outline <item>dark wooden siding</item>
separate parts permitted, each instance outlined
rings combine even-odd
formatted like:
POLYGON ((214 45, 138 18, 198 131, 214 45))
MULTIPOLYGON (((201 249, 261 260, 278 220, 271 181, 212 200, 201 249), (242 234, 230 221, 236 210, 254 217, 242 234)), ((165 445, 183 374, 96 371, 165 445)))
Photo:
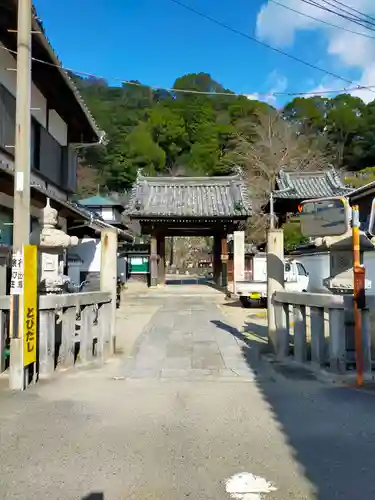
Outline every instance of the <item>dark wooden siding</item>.
POLYGON ((62 184, 62 148, 58 142, 42 127, 40 131, 40 173, 48 179, 58 186, 64 187, 62 184))
POLYGON ((16 102, 14 97, 0 84, 0 147, 9 153, 13 155, 14 153, 14 148, 10 148, 6 146, 15 146, 15 122, 16 102))
MULTIPOLYGON (((63 147, 53 138, 51 134, 32 117, 31 120, 31 168, 43 175, 43 177, 62 189, 70 192, 74 192, 76 188, 77 155, 75 151, 68 147, 63 147)), ((16 101, 12 94, 0 83, 0 148, 14 157, 15 131, 16 101)))
POLYGON ((68 146, 63 148, 62 157, 62 182, 66 190, 70 192, 75 192, 77 184, 77 174, 78 160, 78 156, 75 150, 68 146))

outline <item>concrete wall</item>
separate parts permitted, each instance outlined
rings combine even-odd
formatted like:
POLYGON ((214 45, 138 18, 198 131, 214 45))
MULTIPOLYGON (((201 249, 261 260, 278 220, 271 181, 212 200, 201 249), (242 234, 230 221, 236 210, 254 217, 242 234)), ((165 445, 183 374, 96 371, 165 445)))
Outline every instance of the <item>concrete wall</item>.
MULTIPOLYGON (((48 110, 48 105, 46 99, 36 86, 32 82, 31 95, 31 113, 40 124, 46 129, 48 123, 48 130, 53 137, 58 141, 61 146, 67 146, 67 125, 57 113, 55 110, 48 110)), ((10 68, 16 69, 16 61, 12 54, 6 51, 0 42, 0 83, 16 98, 16 71, 7 69, 10 68)))
MULTIPOLYGON (((296 259, 300 261, 304 265, 310 276, 309 289, 310 292, 326 292, 327 290, 322 283, 323 279, 329 276, 330 272, 329 253, 325 252, 326 253, 307 255, 302 255, 296 256, 296 259)), ((366 271, 366 278, 372 281, 371 293, 375 293, 375 251, 368 252, 364 252, 364 261, 363 261, 366 271)))
POLYGON ((81 266, 80 270, 86 272, 100 272, 101 252, 101 243, 99 239, 89 238, 83 238, 77 247, 75 247, 68 251, 79 256, 83 262, 81 266))
MULTIPOLYGON (((101 265, 101 243, 100 239, 88 238, 84 238, 80 241, 78 246, 68 250, 68 253, 74 254, 79 256, 84 263, 80 266, 80 272, 99 273, 101 265)), ((125 268, 125 257, 120 257, 117 262, 118 273, 124 272, 125 268)))

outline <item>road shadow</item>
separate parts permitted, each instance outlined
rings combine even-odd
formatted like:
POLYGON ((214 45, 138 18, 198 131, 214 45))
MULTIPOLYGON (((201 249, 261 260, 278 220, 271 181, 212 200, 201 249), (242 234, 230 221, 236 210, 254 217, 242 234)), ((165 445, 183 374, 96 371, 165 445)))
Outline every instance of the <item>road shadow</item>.
POLYGON ((94 492, 92 493, 91 493, 86 496, 82 497, 82 499, 80 500, 104 500, 104 494, 101 492, 94 492))
MULTIPOLYGON (((375 496, 375 482, 372 464, 375 458, 375 393, 364 392, 350 388, 317 381, 311 371, 288 365, 271 364, 260 356, 260 343, 250 339, 231 325, 221 321, 213 321, 215 325, 242 341, 241 346, 243 356, 255 375, 258 389, 270 406, 273 415, 293 452, 294 457, 304 474, 311 484, 316 493, 308 499, 323 500, 373 500, 375 496)), ((264 339, 267 335, 266 327, 249 323, 247 327, 264 339)))

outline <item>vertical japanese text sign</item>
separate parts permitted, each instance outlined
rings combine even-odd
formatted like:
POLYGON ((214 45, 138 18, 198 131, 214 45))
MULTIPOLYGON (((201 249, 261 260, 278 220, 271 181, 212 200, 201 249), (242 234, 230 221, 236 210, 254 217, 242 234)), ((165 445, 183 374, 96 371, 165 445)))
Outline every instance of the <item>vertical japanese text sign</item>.
POLYGON ((24 286, 23 317, 24 349, 24 367, 36 362, 37 346, 37 325, 38 321, 37 300, 37 247, 32 245, 24 245, 24 286))
POLYGON ((23 282, 24 278, 23 274, 24 268, 23 257, 22 252, 18 251, 12 255, 12 267, 11 271, 10 292, 11 295, 21 295, 23 291, 23 282))

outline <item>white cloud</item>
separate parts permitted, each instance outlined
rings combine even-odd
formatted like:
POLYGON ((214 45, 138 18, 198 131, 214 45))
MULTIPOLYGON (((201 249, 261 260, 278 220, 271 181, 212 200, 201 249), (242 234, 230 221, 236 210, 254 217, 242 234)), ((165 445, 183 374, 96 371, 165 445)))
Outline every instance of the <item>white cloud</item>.
MULTIPOLYGON (((318 36, 324 36, 327 42, 327 54, 337 59, 340 64, 348 68, 359 70, 362 75, 355 84, 363 86, 375 84, 375 40, 357 35, 331 27, 281 7, 267 0, 259 12, 257 18, 256 31, 258 38, 280 47, 287 47, 293 45, 297 33, 305 30, 316 31, 318 36)), ((321 20, 338 25, 354 31, 365 33, 371 36, 375 33, 329 13, 297 0, 280 0, 280 2, 289 7, 321 20)), ((368 15, 375 15, 375 0, 345 0, 346 4, 368 15)), ((375 93, 368 90, 359 90, 352 93, 367 101, 375 99, 375 93)), ((348 85, 342 81, 337 81, 332 88, 342 88, 348 85)), ((309 60, 307 52, 305 59, 309 60)))

